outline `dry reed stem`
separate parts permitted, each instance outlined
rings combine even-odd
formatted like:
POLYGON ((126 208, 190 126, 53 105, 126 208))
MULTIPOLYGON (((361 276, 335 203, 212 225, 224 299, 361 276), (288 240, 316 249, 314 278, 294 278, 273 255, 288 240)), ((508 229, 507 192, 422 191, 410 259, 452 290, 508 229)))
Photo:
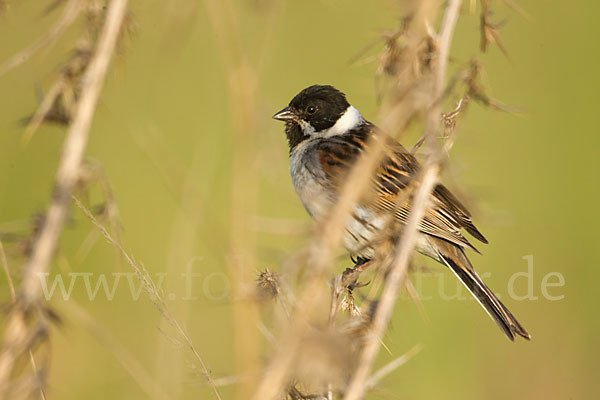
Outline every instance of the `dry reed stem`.
POLYGON ((77 104, 75 118, 67 134, 60 163, 57 174, 52 202, 49 209, 30 261, 26 267, 26 273, 23 285, 23 293, 30 302, 38 299, 40 288, 38 276, 47 270, 62 227, 69 203, 69 198, 78 179, 95 109, 104 81, 110 60, 112 57, 120 29, 125 15, 127 0, 113 0, 110 4, 102 34, 99 40, 97 49, 83 78, 81 99, 77 104))
POLYGON ((396 252, 372 321, 372 329, 369 337, 360 354, 357 367, 343 400, 358 400, 363 398, 367 388, 367 383, 371 369, 379 350, 380 342, 390 319, 397 296, 398 290, 406 276, 410 260, 415 247, 418 236, 418 226, 424 214, 429 202, 429 198, 437 182, 440 169, 441 152, 436 141, 436 133, 441 130, 440 113, 440 99, 443 93, 449 49, 453 32, 459 15, 461 0, 448 0, 442 21, 438 41, 438 52, 437 63, 434 67, 434 85, 431 93, 433 106, 429 109, 426 141, 431 151, 424 167, 420 174, 420 184, 416 192, 407 223, 396 246, 396 252))
POLYGON ((100 231, 109 242, 116 248, 117 248, 143 284, 150 299, 157 308, 161 314, 171 325, 184 341, 186 345, 200 364, 202 371, 213 391, 217 399, 222 399, 213 381, 210 371, 192 342, 189 336, 171 312, 169 307, 164 300, 160 291, 147 272, 143 264, 138 265, 132 256, 124 249, 120 243, 116 241, 108 231, 76 197, 73 197, 74 202, 100 231))
POLYGON ((228 268, 232 283, 232 294, 234 298, 241 300, 236 302, 232 310, 234 327, 233 348, 235 370, 238 375, 246 374, 252 377, 236 386, 235 398, 246 399, 253 392, 260 365, 259 344, 260 337, 257 329, 247 329, 254 326, 258 318, 258 311, 255 303, 248 295, 250 291, 247 286, 255 269, 255 234, 248 229, 250 216, 255 214, 257 197, 256 180, 255 142, 252 138, 252 133, 257 131, 256 109, 258 102, 258 76, 255 68, 249 64, 242 41, 240 26, 233 3, 228 0, 206 0, 205 4, 209 12, 213 28, 219 39, 219 46, 222 62, 227 72, 229 101, 233 110, 231 114, 232 129, 231 134, 234 145, 232 149, 231 212, 229 219, 229 247, 228 268))
MULTIPOLYGON (((69 197, 79 176, 83 155, 87 142, 92 119, 99 96, 126 12, 127 0, 114 0, 110 3, 95 53, 82 80, 81 98, 77 105, 74 119, 68 131, 55 182, 55 186, 51 202, 43 225, 34 245, 31 256, 24 267, 24 278, 17 296, 17 304, 9 314, 7 319, 0 357, 0 390, 7 390, 16 360, 22 352, 28 330, 27 314, 40 300, 41 285, 38 276, 47 271, 65 220, 69 203, 69 197)), ((4 398, 4 393, 0 391, 0 398, 4 398)))
MULTIPOLYGON (((255 326, 259 316, 256 302, 249 295, 252 291, 248 284, 256 270, 255 263, 256 256, 255 233, 249 228, 252 224, 252 216, 256 214, 257 192, 257 144, 254 133, 258 131, 260 74, 264 68, 265 60, 274 41, 274 30, 279 8, 279 0, 269 2, 258 61, 253 65, 244 43, 239 20, 236 13, 236 8, 231 0, 204 0, 218 41, 218 49, 229 80, 229 96, 232 107, 232 176, 231 183, 230 248, 229 269, 233 284, 233 297, 239 300, 233 308, 234 326, 234 352, 237 373, 253 377, 243 382, 236 388, 236 398, 247 399, 255 389, 260 370, 260 338, 257 330, 247 328, 255 326)), ((281 302, 283 308, 286 303, 281 302)))
POLYGON ((25 49, 21 51, 5 62, 0 67, 0 77, 29 59, 36 53, 43 48, 52 44, 61 36, 74 21, 81 9, 82 1, 80 0, 70 0, 67 5, 66 5, 62 15, 55 25, 45 35, 41 37, 25 49))

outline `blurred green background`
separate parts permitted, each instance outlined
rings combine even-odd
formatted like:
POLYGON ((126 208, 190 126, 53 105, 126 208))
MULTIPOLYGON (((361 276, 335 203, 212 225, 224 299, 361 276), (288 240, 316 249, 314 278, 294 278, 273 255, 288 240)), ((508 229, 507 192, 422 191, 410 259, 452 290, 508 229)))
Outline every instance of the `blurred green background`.
MULTIPOLYGON (((256 236, 256 256, 248 276, 268 267, 279 271, 288 256, 304 244, 310 222, 294 193, 288 174, 287 146, 282 126, 269 118, 301 89, 313 83, 330 83, 343 90, 367 118, 375 119, 374 77, 377 64, 348 61, 385 29, 395 28, 402 10, 394 1, 232 1, 241 37, 240 51, 248 55, 248 63, 257 73, 252 135, 233 123, 232 113, 241 112, 231 97, 233 81, 226 65, 236 61, 235 49, 222 49, 230 38, 211 22, 214 10, 195 0, 137 1, 130 4, 138 28, 112 66, 94 120, 87 156, 101 165, 112 187, 121 218, 123 244, 157 279, 164 273, 165 294, 216 378, 234 375, 232 308, 238 299, 231 295, 228 273, 232 204, 248 202, 253 215, 245 216, 242 238, 256 236), (234 153, 251 163, 258 178, 250 193, 231 192, 234 153), (200 275, 189 290, 180 274, 190 265, 200 275), (243 140, 233 140, 235 129, 243 140)), ((456 291, 454 282, 446 272, 416 277, 429 321, 425 322, 406 295, 399 302, 385 342, 395 357, 422 342, 422 352, 383 381, 383 388, 403 399, 577 399, 594 398, 600 390, 600 328, 596 290, 600 274, 595 248, 598 241, 598 157, 600 146, 597 121, 600 47, 597 2, 518 1, 532 17, 531 22, 496 1, 494 20, 507 21, 500 33, 511 60, 492 45, 487 54, 479 54, 479 13, 470 15, 465 3, 452 49, 452 69, 477 56, 485 66, 484 82, 493 97, 527 111, 516 116, 472 105, 459 124, 459 137, 452 151, 447 180, 473 208, 476 221, 491 243, 471 260, 533 336, 532 342, 509 343, 473 301, 441 298, 438 288, 443 283, 446 295, 456 291), (533 257, 531 283, 536 300, 509 298, 508 283, 516 272, 527 272, 529 255, 533 257), (541 290, 543 278, 552 271, 562 274, 565 286, 547 288, 549 295, 562 297, 551 301, 541 290)), ((81 280, 74 286, 72 300, 88 311, 95 322, 90 332, 57 294, 51 301, 65 322, 52 330, 49 399, 148 398, 119 359, 130 357, 138 361, 147 376, 175 398, 210 398, 211 394, 182 344, 173 342, 163 331, 164 321, 143 294, 136 302, 122 279, 111 302, 102 292, 91 301, 81 280)), ((22 261, 20 235, 28 232, 31 216, 46 209, 64 135, 63 127, 43 126, 27 146, 23 146, 20 119, 31 114, 38 104, 34 87, 49 87, 80 28, 76 25, 55 45, 0 78, 0 237, 8 251, 10 267, 17 281, 22 261)), ((98 274, 130 271, 79 211, 72 211, 51 274, 94 273, 90 282, 95 286, 98 274)), ((42 17, 46 2, 11 1, 9 10, 0 19, 0 60, 4 61, 48 30, 61 12, 42 17)), ((529 288, 524 277, 515 279, 515 292, 523 297, 529 288)), ((1 300, 9 301, 8 283, 0 276, 1 300)), ((90 204, 101 203, 99 189, 90 194, 90 204)), ((226 399, 234 396, 234 385, 221 388, 226 399)), ((379 366, 393 357, 382 351, 379 366)), ((361 58, 366 59, 381 50, 380 45, 361 58)), ((405 145, 411 146, 417 138, 407 137, 405 145)))

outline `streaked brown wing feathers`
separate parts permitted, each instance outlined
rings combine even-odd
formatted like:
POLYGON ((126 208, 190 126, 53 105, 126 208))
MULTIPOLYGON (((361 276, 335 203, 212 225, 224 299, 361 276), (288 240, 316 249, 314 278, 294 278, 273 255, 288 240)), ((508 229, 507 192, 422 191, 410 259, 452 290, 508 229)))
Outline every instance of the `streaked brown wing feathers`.
MULTIPOLYGON (((431 207, 427 209, 419 227, 420 231, 449 241, 463 247, 469 247, 476 250, 474 246, 462 235, 460 228, 464 228, 475 237, 487 244, 487 241, 471 222, 469 211, 442 185, 437 185, 430 199, 431 207)), ((375 202, 377 208, 389 211, 395 210, 396 217, 405 224, 407 221, 411 202, 410 198, 404 199, 400 205, 396 204, 396 197, 403 195, 402 189, 406 188, 411 179, 416 176, 419 166, 418 161, 398 143, 394 141, 392 145, 393 151, 392 155, 387 158, 378 175, 378 180, 381 180, 381 176, 386 176, 384 188, 380 186, 375 202), (389 173, 390 169, 395 171, 399 169, 405 173, 392 180, 395 185, 389 185, 389 173)))
MULTIPOLYGON (((392 138, 388 138, 389 142, 386 148, 386 153, 373 182, 375 195, 368 199, 366 205, 374 209, 389 212, 395 212, 396 217, 403 223, 407 223, 411 199, 403 199, 400 205, 396 204, 399 196, 404 195, 404 190, 416 175, 420 166, 416 158, 392 138)), ((452 194, 447 188, 438 184, 431 196, 431 207, 427 209, 418 229, 422 232, 443 239, 460 246, 476 249, 461 233, 461 227, 482 242, 487 243, 485 238, 472 223, 468 210, 452 194)), ((333 187, 337 190, 352 164, 363 150, 372 126, 370 124, 367 128, 341 136, 324 140, 318 144, 318 160, 320 165, 333 187)))

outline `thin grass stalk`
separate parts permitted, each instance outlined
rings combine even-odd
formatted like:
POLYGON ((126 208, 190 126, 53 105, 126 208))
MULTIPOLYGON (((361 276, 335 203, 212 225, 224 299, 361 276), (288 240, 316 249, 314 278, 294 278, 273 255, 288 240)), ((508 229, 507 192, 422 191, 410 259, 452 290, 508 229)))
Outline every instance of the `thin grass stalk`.
POLYGON ((142 263, 140 266, 134 259, 122 246, 94 216, 76 197, 73 197, 74 202, 100 231, 103 235, 122 255, 141 281, 150 299, 157 308, 163 317, 167 320, 184 342, 195 358, 200 364, 202 372, 205 376, 216 398, 221 400, 222 398, 215 384, 210 371, 207 365, 202 358, 187 333, 173 315, 168 305, 165 301, 158 287, 151 278, 142 263))

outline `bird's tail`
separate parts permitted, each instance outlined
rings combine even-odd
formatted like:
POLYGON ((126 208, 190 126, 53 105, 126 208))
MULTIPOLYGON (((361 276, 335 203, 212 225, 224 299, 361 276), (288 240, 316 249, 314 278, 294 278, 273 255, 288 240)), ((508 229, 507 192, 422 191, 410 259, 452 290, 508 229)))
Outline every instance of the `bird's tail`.
POLYGON ((475 298, 506 335, 509 339, 514 341, 515 334, 529 340, 531 336, 506 307, 485 284, 475 271, 467 257, 462 249, 452 245, 448 246, 444 246, 446 251, 440 252, 440 256, 445 264, 451 269, 475 298))

